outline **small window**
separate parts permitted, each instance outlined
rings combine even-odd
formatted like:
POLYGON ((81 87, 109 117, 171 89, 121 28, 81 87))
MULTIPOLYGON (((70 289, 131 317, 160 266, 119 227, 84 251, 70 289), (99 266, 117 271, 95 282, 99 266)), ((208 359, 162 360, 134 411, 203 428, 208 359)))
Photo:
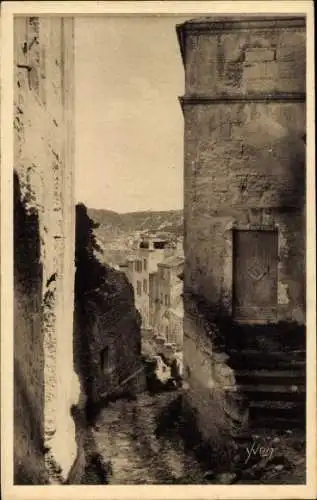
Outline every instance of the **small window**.
POLYGON ((143 261, 143 265, 144 271, 147 271, 147 262, 145 258, 143 261))
POLYGON ((162 299, 160 301, 162 305, 163 303, 163 293, 161 293, 160 295, 160 299, 162 299))
POLYGON ((168 306, 168 297, 169 296, 165 295, 165 306, 168 306))
POLYGON ((155 243, 153 245, 154 249, 164 249, 166 245, 166 242, 164 241, 160 241, 158 242, 153 242, 155 243))
POLYGON ((137 272, 142 272, 142 261, 138 260, 135 263, 135 268, 137 272))
POLYGON ((147 281, 145 278, 143 281, 143 292, 146 293, 147 293, 147 281))
POLYGON ((140 296, 142 295, 142 285, 140 281, 137 281, 137 295, 140 296))

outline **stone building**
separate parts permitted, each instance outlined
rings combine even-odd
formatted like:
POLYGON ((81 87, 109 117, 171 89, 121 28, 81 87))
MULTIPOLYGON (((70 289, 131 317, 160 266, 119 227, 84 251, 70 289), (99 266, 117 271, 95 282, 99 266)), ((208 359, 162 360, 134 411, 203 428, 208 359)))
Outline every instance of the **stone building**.
POLYGON ((147 329, 149 328, 149 283, 148 260, 147 256, 140 256, 136 251, 136 253, 129 255, 125 262, 119 265, 119 270, 125 274, 133 287, 136 307, 141 314, 142 322, 142 328, 147 329))
POLYGON ((153 309, 152 313, 154 334, 164 336, 167 342, 176 343, 181 349, 183 341, 182 306, 182 295, 183 283, 180 277, 183 271, 184 259, 176 255, 171 255, 158 264, 158 269, 153 278, 155 285, 153 286, 154 292, 153 300, 151 301, 153 309))
POLYGON ((14 23, 14 481, 18 484, 31 484, 75 482, 83 466, 82 448, 78 447, 75 423, 70 412, 80 401, 80 386, 73 367, 73 296, 74 274, 74 205, 73 182, 74 152, 73 109, 74 76, 73 18, 46 17, 16 17, 14 23))
POLYGON ((126 260, 126 262, 120 265, 120 270, 124 272, 128 278, 134 289, 135 301, 136 306, 141 315, 142 321, 142 329, 148 329, 151 327, 150 316, 150 288, 152 285, 150 282, 150 277, 152 273, 156 272, 158 263, 173 251, 173 249, 168 248, 169 241, 154 237, 142 237, 136 242, 134 252, 126 260))
MULTIPOLYGON (((305 19, 300 17, 210 17, 189 21, 176 28, 185 70, 185 95, 180 99, 185 121, 185 169, 184 244, 185 260, 184 283, 185 305, 184 338, 184 361, 188 384, 187 401, 197 414, 198 425, 207 439, 219 434, 219 429, 225 432, 234 420, 244 421, 240 406, 228 401, 235 394, 239 373, 232 370, 228 343, 235 346, 238 355, 245 348, 242 366, 252 368, 264 363, 264 344, 267 358, 274 350, 281 367, 287 366, 292 355, 284 353, 292 341, 293 355, 305 346, 305 106, 306 42, 305 19), (257 362, 246 355, 247 348, 254 348, 257 362)), ((273 395, 252 371, 242 384, 249 398, 249 410, 257 404, 259 413, 267 410, 264 401, 273 395), (257 401, 251 399, 255 387, 257 401), (259 391, 263 391, 263 402, 259 396, 259 391)), ((291 391, 289 382, 282 369, 275 389, 285 396, 291 391)), ((299 369, 297 387, 303 389, 304 375, 299 369)), ((295 410, 301 412, 300 402, 290 398, 295 410)), ((294 371, 304 363, 304 351, 302 357, 294 371)))

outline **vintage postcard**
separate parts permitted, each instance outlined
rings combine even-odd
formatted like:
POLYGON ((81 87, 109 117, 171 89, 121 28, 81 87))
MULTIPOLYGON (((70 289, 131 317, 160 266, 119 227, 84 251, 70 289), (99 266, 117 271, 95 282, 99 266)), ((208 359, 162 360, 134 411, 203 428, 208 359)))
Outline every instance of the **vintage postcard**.
POLYGON ((309 1, 229 2, 67 2, 3 2, 1 8, 1 215, 2 492, 4 499, 29 498, 187 498, 315 498, 316 490, 316 311, 313 3, 309 1))

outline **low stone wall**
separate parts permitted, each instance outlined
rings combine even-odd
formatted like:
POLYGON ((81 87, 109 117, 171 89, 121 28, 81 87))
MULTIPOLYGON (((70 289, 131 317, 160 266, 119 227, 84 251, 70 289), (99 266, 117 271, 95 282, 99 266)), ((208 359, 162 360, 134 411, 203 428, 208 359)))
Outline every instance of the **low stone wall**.
POLYGON ((230 436, 234 436, 245 429, 248 424, 248 416, 247 405, 243 397, 237 389, 234 372, 227 364, 228 358, 227 354, 219 348, 204 328, 204 323, 197 312, 186 312, 184 324, 184 374, 185 378, 184 405, 184 413, 189 415, 194 422, 201 440, 212 450, 212 454, 224 463, 230 459, 232 453, 230 440, 230 436))

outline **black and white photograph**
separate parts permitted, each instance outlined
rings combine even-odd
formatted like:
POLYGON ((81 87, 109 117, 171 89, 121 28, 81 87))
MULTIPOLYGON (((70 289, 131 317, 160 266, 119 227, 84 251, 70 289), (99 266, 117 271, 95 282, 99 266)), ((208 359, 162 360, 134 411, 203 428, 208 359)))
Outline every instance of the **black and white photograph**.
MULTIPOLYGON (((188 2, 143 2, 134 13, 124 10, 76 13, 76 2, 55 2, 23 8, 21 1, 12 9, 12 40, 3 43, 12 60, 12 75, 1 81, 1 133, 6 124, 2 106, 11 107, 10 129, 12 149, 1 143, 1 275, 2 359, 12 343, 11 375, 12 383, 12 437, 12 486, 101 486, 105 498, 108 486, 175 485, 218 486, 271 485, 276 498, 292 498, 287 486, 301 486, 300 496, 317 487, 311 474, 316 458, 316 372, 316 368, 315 293, 309 285, 316 278, 314 249, 315 235, 313 196, 306 193, 314 186, 314 159, 308 149, 314 143, 312 96, 308 97, 313 59, 310 54, 312 2, 285 2, 291 8, 278 11, 266 2, 266 12, 247 1, 249 9, 225 12, 218 2, 200 2, 199 12, 180 8, 188 2), (4 259, 4 230, 11 240, 5 243, 11 258, 4 259), (156 3, 165 4, 162 11, 156 10, 156 3), (152 12, 143 4, 153 4, 152 12)), ((252 498, 270 498, 268 493, 253 490, 252 498)), ((88 2, 107 8, 107 2, 88 2)), ((12 2, 3 2, 3 14, 12 2)), ((161 498, 172 498, 172 490, 161 498)))

